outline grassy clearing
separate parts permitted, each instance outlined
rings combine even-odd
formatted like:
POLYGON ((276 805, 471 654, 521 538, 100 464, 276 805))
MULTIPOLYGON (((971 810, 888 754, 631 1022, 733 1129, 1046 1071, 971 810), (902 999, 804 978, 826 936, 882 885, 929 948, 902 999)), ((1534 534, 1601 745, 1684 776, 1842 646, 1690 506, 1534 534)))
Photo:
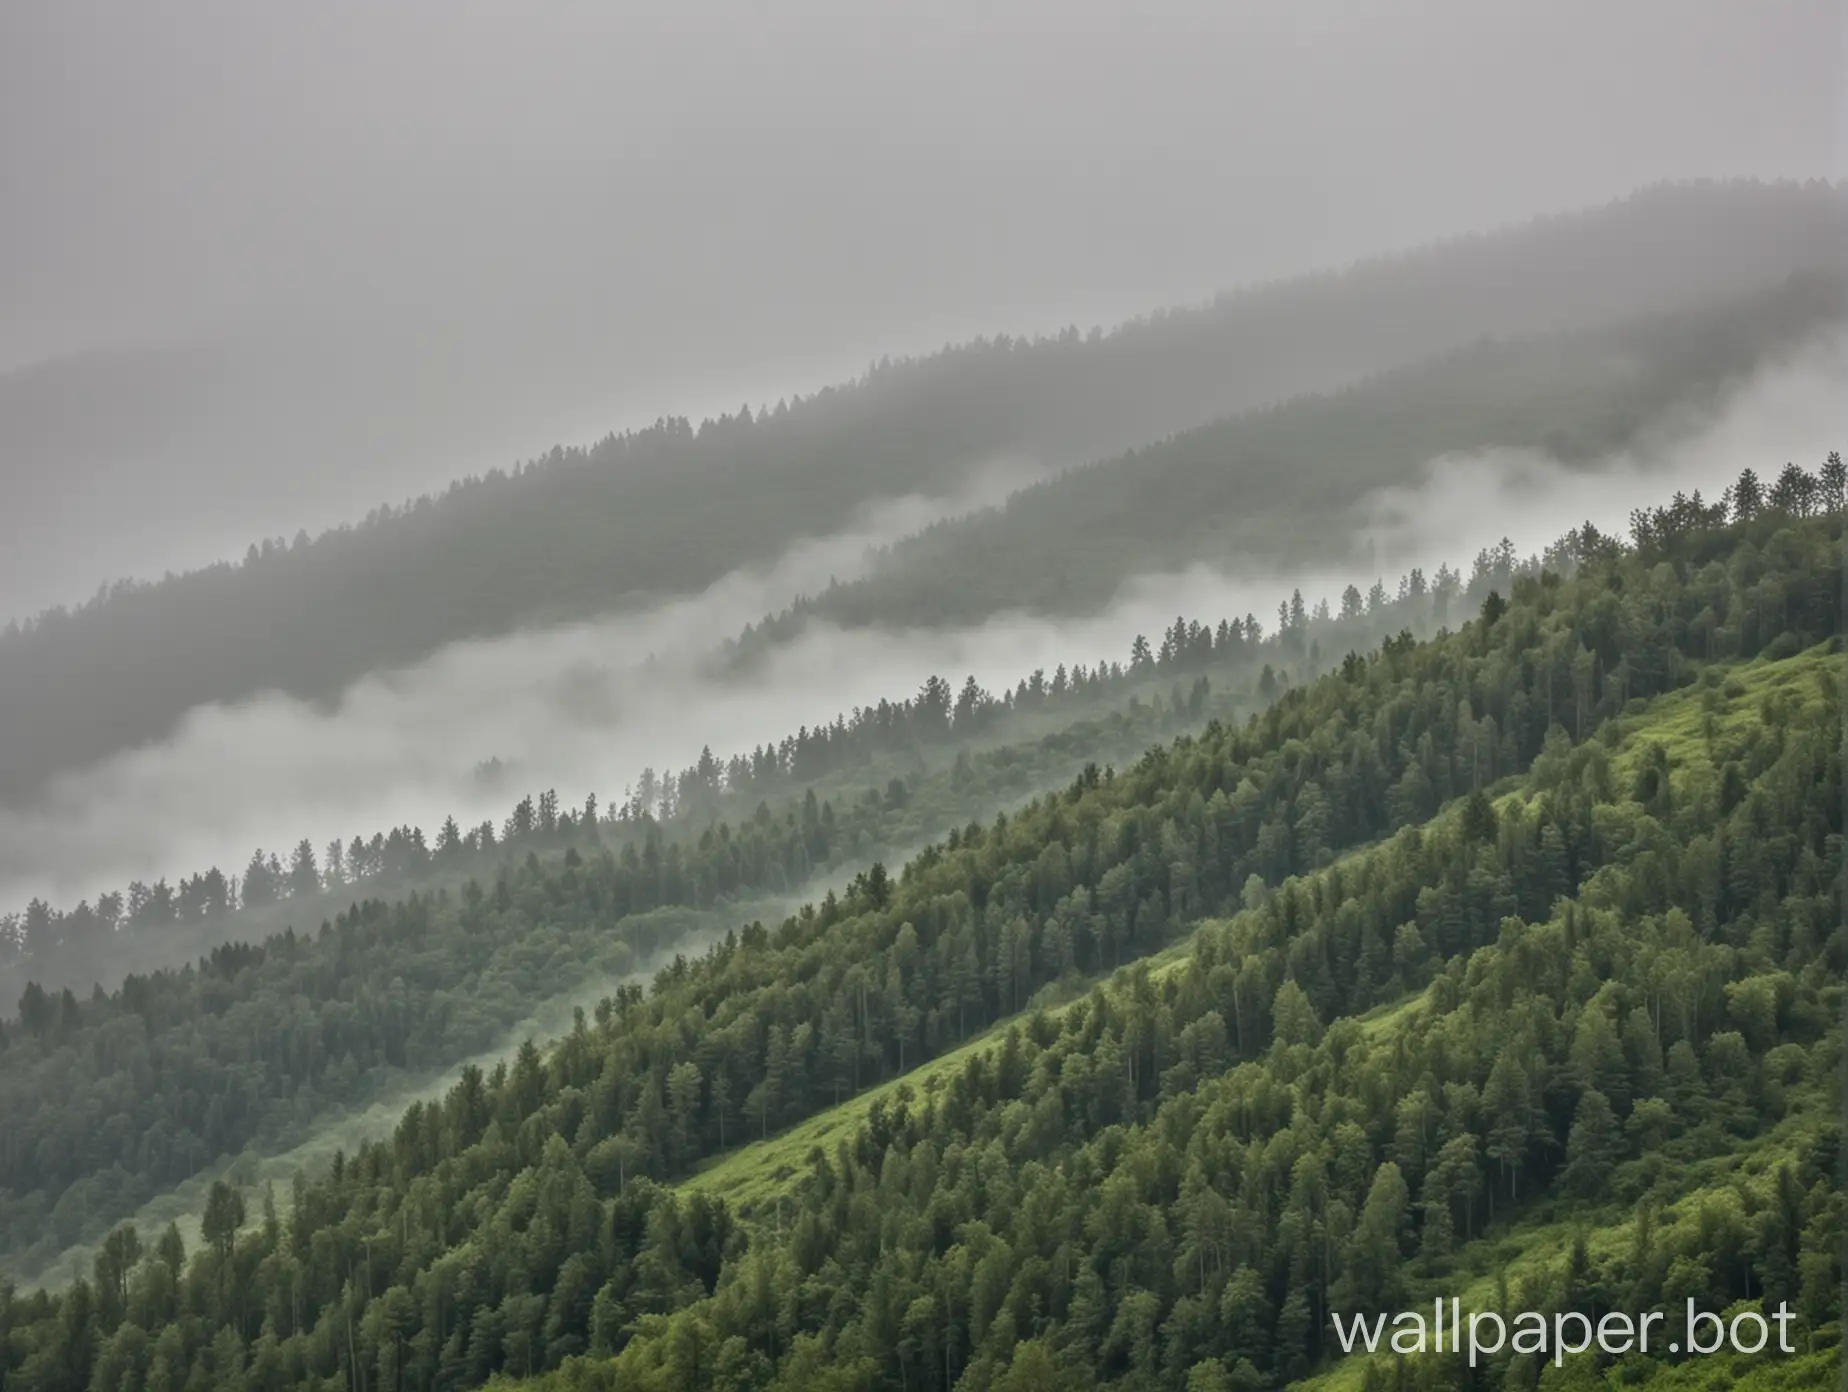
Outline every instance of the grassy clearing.
POLYGON ((921 1089, 932 1077, 949 1076, 975 1054, 994 1047, 1002 1034, 1019 1017, 1011 1017, 952 1051, 826 1111, 817 1114, 776 1135, 747 1144, 720 1156, 677 1186, 683 1192, 723 1198, 741 1217, 751 1218, 784 1193, 807 1164, 807 1158, 814 1146, 829 1149, 837 1142, 851 1137, 866 1120, 875 1102, 893 1096, 902 1088, 921 1089))
POLYGON ((1705 669, 1702 679, 1694 685, 1653 700, 1643 712, 1618 718, 1619 744, 1612 758, 1613 771, 1628 775, 1648 745, 1662 745, 1667 753, 1671 772, 1712 768, 1709 735, 1722 744, 1761 723, 1793 725, 1836 719, 1836 681, 1843 658, 1832 643, 1823 643, 1794 656, 1705 669), (1764 722, 1760 708, 1768 701, 1783 705, 1781 722, 1764 722))
MULTIPOLYGON (((1006 1018, 947 1053, 776 1134, 739 1147, 709 1162, 676 1187, 683 1193, 701 1193, 722 1198, 745 1220, 770 1211, 768 1206, 785 1193, 806 1169, 809 1154, 817 1145, 826 1150, 855 1134, 877 1101, 894 1097, 902 1089, 921 1092, 933 1078, 953 1076, 970 1058, 998 1047, 1006 1032, 1041 1008, 1056 1017, 1086 995, 1085 989, 1069 985, 1062 992, 1050 987, 1025 1011, 1006 1018)), ((1157 976, 1175 971, 1191 957, 1191 935, 1119 971, 1145 966, 1157 976)))

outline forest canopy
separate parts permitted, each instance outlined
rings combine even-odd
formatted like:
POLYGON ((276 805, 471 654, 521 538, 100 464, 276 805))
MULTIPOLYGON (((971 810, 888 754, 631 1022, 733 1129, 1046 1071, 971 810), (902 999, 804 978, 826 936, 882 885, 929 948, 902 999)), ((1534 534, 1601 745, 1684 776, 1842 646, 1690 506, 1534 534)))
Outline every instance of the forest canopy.
MULTIPOLYGON (((75 1284, 24 1293, 0 1286, 0 1373, 9 1389, 476 1386, 498 1375, 571 1388, 1269 1386, 1335 1369, 1329 1309, 1388 1310, 1492 1263, 1529 1308, 1637 1309, 1789 1302, 1812 1371, 1839 1340, 1842 1212, 1833 1081, 1840 1068, 1842 468, 1834 456, 1819 473, 1746 474, 1717 501, 1684 496, 1636 515, 1627 541, 1583 528, 1488 595, 1455 632, 1389 638, 1237 722, 1218 722, 957 832, 778 921, 752 922, 608 999, 547 1051, 528 1044, 281 1195, 213 1186, 196 1240, 118 1228, 75 1284)), ((527 879, 464 893, 461 912, 483 938, 498 893, 539 921, 587 878, 583 864, 532 862, 527 879)), ((1540 1369, 1503 1357, 1487 1386, 1535 1387, 1540 1369)), ((1626 1381, 1674 1385, 1672 1362, 1626 1363, 1626 1381)), ((226 959, 230 982, 262 963, 226 959)))

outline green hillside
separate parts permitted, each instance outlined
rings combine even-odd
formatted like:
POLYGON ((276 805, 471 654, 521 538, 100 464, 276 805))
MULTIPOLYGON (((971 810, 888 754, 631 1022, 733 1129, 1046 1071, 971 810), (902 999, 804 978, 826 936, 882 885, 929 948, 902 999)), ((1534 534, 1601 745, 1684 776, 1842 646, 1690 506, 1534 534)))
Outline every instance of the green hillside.
MULTIPOLYGON (((288 1177, 290 1159, 326 1159, 336 1141, 390 1129, 377 1123, 478 1055, 503 1051, 511 1030, 556 1034, 629 975, 645 979, 675 952, 696 952, 743 919, 783 912, 796 892, 818 895, 878 860, 894 861, 947 832, 1067 784, 1086 766, 1130 762, 1157 740, 1263 708, 1293 666, 1305 674, 1329 653, 1405 628, 1426 631, 1446 605, 1468 600, 1457 577, 1349 616, 1306 617, 1265 637, 1239 620, 1176 622, 1119 661, 1031 674, 1000 695, 934 677, 919 691, 755 750, 649 778, 626 803, 561 809, 550 792, 519 799, 501 828, 399 829, 317 869, 312 846, 298 846, 294 865, 216 879, 241 907, 200 906, 192 891, 217 873, 128 890, 132 914, 33 905, 19 918, 0 917, 0 996, 17 995, 19 1018, 0 1021, 0 1270, 43 1281, 86 1267, 95 1241, 120 1219, 162 1223, 191 1211, 215 1178, 288 1177), (116 991, 84 990, 100 963, 116 991)), ((1470 582, 1481 593, 1510 579, 1499 561, 1470 582)))
MULTIPOLYGON (((1561 1278, 1595 1288, 1603 1269, 1621 1269, 1638 1244, 1638 1215, 1646 1209, 1652 1229, 1672 1233, 1678 1224, 1707 1225, 1719 1211, 1732 1220, 1742 1192, 1754 1210, 1771 1203, 1780 1174, 1796 1173, 1826 1149, 1836 1115, 1827 1072, 1786 1059, 1779 1070, 1781 1089, 1773 1124, 1760 1134, 1715 1145, 1711 1136, 1646 1152, 1626 1162, 1608 1186, 1627 1195, 1618 1203, 1600 1203, 1553 1195, 1526 1202, 1477 1240, 1459 1243, 1445 1261, 1410 1275, 1401 1294, 1406 1308, 1424 1309, 1436 1295, 1460 1297, 1464 1309, 1548 1308, 1548 1290, 1561 1278)), ((1832 725, 1840 649, 1829 645, 1796 658, 1707 668, 1694 689, 1659 697, 1635 716, 1615 718, 1604 730, 1603 773, 1619 786, 1633 786, 1666 761, 1673 801, 1709 793, 1724 779, 1725 753, 1752 739, 1771 710, 1780 725, 1832 725)), ((809 1119, 781 1136, 744 1146, 682 1184, 681 1193, 719 1196, 761 1227, 791 1225, 815 1207, 803 1194, 833 1154, 849 1155, 869 1127, 892 1126, 891 1115, 996 1064, 1004 1045, 999 1029, 895 1081, 809 1119)), ((1432 1014, 1443 1007, 1432 990, 1356 1017, 1355 1042, 1386 1053, 1403 1050, 1417 1038, 1421 1006, 1432 1014)), ((1183 993, 1193 953, 1185 944, 1108 988, 1132 999, 1145 982, 1183 993)), ((1305 1388, 1388 1388, 1390 1358, 1350 1359, 1306 1379, 1305 1388)), ((1543 765, 1493 801, 1501 825, 1538 810, 1559 770, 1543 765)), ((1764 1386, 1804 1386, 1786 1360, 1731 1358, 1713 1364, 1706 1376, 1726 1378, 1756 1367, 1764 1386)), ((1315 878, 1325 883, 1370 875, 1395 853, 1391 845, 1354 853, 1315 878)), ((1055 1008, 1022 1023, 1029 1039, 1076 1008, 1099 1008, 1095 999, 1055 1008)), ((1237 921, 1202 926, 1203 938, 1232 939, 1242 932, 1237 921)), ((1691 1367, 1664 1377, 1663 1386, 1704 1386, 1691 1367)), ((1426 836, 1453 835, 1454 811, 1423 829, 1426 836)), ((1812 1371, 1835 1356, 1817 1353, 1794 1367, 1812 1371)), ((1595 901, 1603 885, 1595 875, 1578 897, 1595 901)))
MULTIPOLYGON (((1797 658, 1706 668, 1696 689, 1657 697, 1635 716, 1614 718, 1607 727, 1608 766, 1618 785, 1633 782, 1662 750, 1681 788, 1715 784, 1723 771, 1714 765, 1708 730, 1723 738, 1748 736, 1768 701, 1787 720, 1825 720, 1833 717, 1823 696, 1840 661, 1827 645, 1797 658)), ((762 1215, 775 1196, 792 1194, 816 1144, 827 1148, 858 1133, 875 1103, 893 1104, 903 1089, 911 1099, 964 1070, 975 1053, 992 1055, 1000 1046, 1007 1022, 914 1070, 814 1116, 778 1136, 746 1144, 704 1166, 679 1186, 681 1191, 723 1198, 746 1219, 762 1215)), ((1226 922, 1201 923, 1173 947, 1141 959, 1133 970, 1145 970, 1156 983, 1184 968, 1191 959, 1192 932, 1228 932, 1226 922)), ((1403 1024, 1422 998, 1412 997, 1356 1016, 1367 1036, 1376 1037, 1403 1024)), ((1530 775, 1493 799, 1499 816, 1531 806, 1537 781, 1530 775)), ((1339 862, 1343 874, 1355 873, 1384 852, 1370 847, 1346 856, 1339 862)), ((1080 995, 1053 1003, 1036 1003, 1050 1018, 1059 1018, 1084 998, 1080 995)))
MULTIPOLYGON (((1523 926, 1505 921, 1500 941, 1453 965, 1422 997, 1423 1011, 1388 1011, 1384 1028, 1348 1030, 1333 1022, 1301 1068, 1292 1068, 1291 1049, 1306 1049, 1321 1025, 1311 1013, 1301 1019, 1304 1038, 1294 1045, 1273 1043, 1264 1070, 1250 1068, 1250 1081, 1240 1088, 1237 1070, 1225 1084, 1168 1090, 1149 1118, 1109 1145, 1035 1135, 1046 1096, 1063 1096, 1069 1114, 1073 1065, 1103 1047, 1086 1043, 1082 1026, 1051 1029, 1036 1019, 1017 1033, 1017 1101, 979 1067, 962 1067, 962 1087, 926 1088, 923 1108, 874 1116, 831 1155, 810 1155, 786 1201, 769 1207, 790 1237, 761 1259, 775 1268, 753 1284, 746 1264, 733 1287, 722 1286, 711 1301, 646 1329, 605 1372, 592 1362, 569 1369, 558 1381, 573 1386, 675 1386, 689 1346, 722 1349, 742 1319, 772 1316, 776 1305, 751 1307, 764 1290, 829 1278, 829 1263, 804 1253, 836 1251, 862 1226, 879 1246, 861 1245, 852 1278, 876 1303, 883 1296, 902 1357, 907 1326, 918 1331, 918 1349, 934 1333, 942 1341, 947 1320, 967 1318, 966 1332, 975 1338, 966 1375, 974 1385, 1025 1386, 1088 1384, 1093 1368, 1126 1385, 1262 1385, 1293 1370, 1262 1366, 1262 1336, 1224 1352, 1223 1328, 1264 1308, 1265 1285, 1240 1278, 1255 1269, 1227 1254, 1265 1246, 1249 1223, 1264 1219, 1237 1206, 1252 1199, 1250 1166, 1272 1171, 1269 1187, 1286 1220, 1303 1199, 1301 1145, 1288 1146, 1278 1161, 1268 1153, 1290 1128, 1285 1122, 1299 1106, 1288 1088, 1268 1096, 1275 1120, 1263 1121, 1265 1073, 1297 1077, 1297 1097, 1307 1085, 1311 1109, 1302 1121, 1338 1146, 1342 1126, 1365 1127, 1367 1107, 1329 1118, 1314 1100, 1344 1074, 1363 1087, 1369 1062, 1425 1058, 1446 1037, 1469 1048, 1468 1037, 1439 1028, 1458 1018, 1455 1030, 1469 1031, 1471 1015, 1504 1013, 1499 997, 1520 999, 1519 985, 1559 944, 1529 941, 1523 926), (1166 1343, 1122 1328, 1123 1306, 1113 1321, 1091 1316, 1092 1343, 1079 1327, 1087 1274, 1106 1272, 1114 1262, 1129 1265, 1131 1285, 1173 1292, 1175 1320, 1188 1306, 1186 1267, 1197 1264, 1199 1289, 1219 1296, 1199 1312, 1202 1320, 1192 1333, 1193 1351, 1213 1355, 1190 1362, 1191 1352, 1174 1352, 1182 1331, 1169 1325, 1166 1343), (1049 1257, 1072 1245, 1093 1254, 1074 1286, 1061 1293, 1056 1278, 1044 1287, 1055 1312, 1064 1303, 1063 1338, 1018 1342, 1025 1313, 1018 1302, 1035 1288, 1032 1264, 1021 1260, 1028 1218, 1036 1209, 1054 1225, 1033 1247, 1049 1257), (1089 1205, 1074 1207, 1073 1185, 1120 1195, 1126 1214, 1117 1230, 1100 1234, 1078 1221, 1089 1205), (1223 1197, 1207 1178, 1189 1194, 1197 1166, 1209 1173, 1216 1163, 1247 1171, 1223 1197), (1012 1278, 995 1285, 990 1314, 982 1315, 983 1268, 998 1256, 1012 1278), (953 1120, 968 1091, 989 1094, 970 1119, 953 1120), (1446 1001, 1450 984, 1475 986, 1475 1003, 1446 1001), (1215 1153, 1214 1137, 1246 1142, 1243 1166, 1237 1149, 1215 1153), (882 1125, 886 1141, 869 1149, 865 1135, 882 1125), (1320 1076, 1316 1065, 1331 1052, 1339 1066, 1320 1076), (1061 1197, 1049 1209, 1035 1202, 1042 1189, 1061 1197), (955 1302, 956 1313, 937 1316, 939 1296, 955 1302), (915 1180, 906 1168, 922 1165, 931 1179, 915 1180), (891 1256, 894 1244, 923 1263, 891 1256), (1096 1259, 1099 1245, 1114 1253, 1113 1262, 1096 1259), (1039 1168, 1064 1153, 1050 1175, 1039 1168), (991 1332, 984 1341, 976 1331, 988 1320, 991 1332), (989 1150, 1002 1152, 993 1166, 984 1159, 989 1150), (984 1371, 978 1360, 986 1350, 993 1358, 984 1371), (882 1293, 879 1280, 889 1272, 890 1286, 882 1293), (1050 1143, 1047 1160, 1035 1153, 1050 1143)), ((1376 1170, 1371 1185, 1357 1190, 1344 1218, 1337 1201, 1322 1197, 1324 1212, 1302 1214, 1308 1228, 1327 1227, 1349 1247, 1345 1268, 1318 1271, 1316 1253, 1298 1254, 1307 1268, 1283 1290, 1308 1289, 1326 1300, 1416 1308, 1433 1292, 1459 1295, 1466 1309, 1644 1309, 1674 1306, 1693 1293, 1709 1308, 1747 1308, 1776 1294, 1806 1312, 1810 1322, 1799 1348, 1821 1348, 1798 1366, 1812 1372, 1834 1358, 1836 1297, 1835 1230, 1840 1217, 1828 1157, 1834 1153, 1837 1117, 1830 1086, 1840 1050, 1829 1029, 1840 1008, 1838 973, 1817 974, 1813 963, 1807 990, 1823 989, 1805 1004, 1806 986, 1797 982, 1793 1006, 1810 1014, 1807 1029, 1791 1030, 1746 1074, 1725 1063, 1702 1066, 1671 1048, 1656 1088, 1673 1096, 1680 1061, 1693 1065, 1681 1074, 1682 1099, 1631 1106, 1631 1121, 1616 1133, 1602 1136, 1589 1120, 1611 1105, 1599 1092, 1600 1109, 1585 1102, 1600 1079, 1589 1075, 1600 1032, 1608 1030, 1610 1081, 1632 1072, 1629 1040, 1618 1046, 1615 1019, 1623 1018, 1629 1035, 1643 1038, 1628 1016, 1603 1014, 1614 974, 1588 975, 1579 985, 1586 998, 1556 1021, 1558 1056, 1556 1085, 1578 1093, 1556 1183, 1523 1201, 1471 1169, 1455 1170, 1449 1151, 1465 1156, 1476 1148, 1469 1128, 1448 1136, 1442 1119, 1428 1141, 1418 1133, 1427 1106, 1440 1118, 1455 1104, 1488 1109, 1498 1091, 1496 1074, 1512 1079, 1518 1052, 1492 1038, 1476 1044, 1480 1102, 1471 1083, 1445 1083, 1442 1107, 1412 1089, 1386 1114, 1394 1171, 1376 1170), (1365 1249, 1369 1215, 1382 1214, 1380 1233, 1392 1234, 1414 1209, 1400 1164, 1408 1177, 1423 1171, 1423 1213, 1415 1259, 1407 1242, 1396 1281, 1371 1294, 1357 1287, 1391 1273, 1392 1260, 1365 1249), (1730 1248, 1748 1262, 1743 1281, 1717 1264, 1711 1253, 1730 1248), (1457 1242, 1459 1227, 1472 1218, 1488 1228, 1480 1240, 1457 1242), (1432 1216, 1432 1204, 1450 1205, 1441 1224, 1432 1216), (1773 1260, 1782 1249, 1793 1258, 1781 1271, 1773 1260), (1493 1214, 1497 1196, 1505 1213, 1498 1226, 1493 1214), (1807 1049, 1788 1037, 1808 1033, 1807 1049), (1723 1114, 1718 1124, 1707 1115, 1715 1107, 1723 1114), (1765 1091, 1747 1103, 1749 1089, 1765 1091)), ((1826 728, 1834 705, 1832 679, 1840 660, 1833 653, 1771 668, 1760 682, 1741 682, 1747 694, 1719 712, 1723 717, 1754 701, 1753 687, 1803 691, 1785 714, 1795 723, 1813 719, 1826 728)), ((1574 900, 1561 900, 1550 925, 1572 934, 1604 927, 1606 943, 1588 934, 1584 943, 1595 961, 1629 937, 1624 915, 1606 912, 1607 924, 1574 919, 1577 907, 1636 890, 1634 874, 1611 865, 1598 870, 1574 900)), ((840 1385, 877 1385, 876 1369, 856 1356, 880 1311, 875 1305, 839 1327, 823 1361, 848 1373, 840 1385)), ((1772 1003, 1772 1033, 1757 1040, 1760 1046, 1776 1035, 1780 971, 1734 978, 1724 993, 1727 1014, 1718 1023, 1746 1026, 1758 990, 1772 1003)), ((1171 988, 1154 995, 1155 1031, 1169 1039, 1179 1067, 1186 1065, 1186 999, 1190 983, 1171 978, 1171 988), (1164 1007, 1177 1017, 1162 1021, 1164 1007)), ((1309 1379, 1313 1385, 1364 1387, 1402 1386, 1384 1359, 1373 1373, 1356 1361, 1309 1379)), ((1670 749, 1655 721, 1645 714, 1626 749, 1639 775, 1652 766, 1652 749, 1670 749)), ((1674 765, 1670 795, 1697 795, 1717 771, 1713 760, 1674 765)), ((1812 743, 1796 762, 1812 764, 1818 803, 1832 798, 1839 766, 1814 765, 1832 741, 1812 743)), ((1126 1044, 1140 1004, 1145 1015, 1150 1005, 1131 986, 1095 1006, 1126 1015, 1118 1035, 1126 1044)), ((1481 1386, 1532 1386, 1533 1366, 1502 1358, 1481 1386)), ((1702 1374, 1723 1379, 1731 1373, 1731 1359, 1679 1372, 1671 1382, 1699 1386, 1702 1374)), ((1757 1358, 1765 1385, 1803 1385, 1800 1372, 1757 1358)), ((1716 1029, 1710 1048, 1747 1057, 1743 1033, 1716 1029)), ((1622 1370, 1626 1386, 1649 1380, 1654 1366, 1632 1359, 1622 1370)), ((1456 1386, 1442 1366, 1414 1374, 1419 1386, 1456 1386)), ((1520 813, 1514 799, 1502 799, 1498 808, 1501 835, 1520 813)), ((783 1373, 788 1386, 804 1385, 817 1364, 783 1373)), ((1238 940, 1238 923, 1205 931, 1202 937, 1238 940)), ((1648 1016, 1648 987, 1642 986, 1629 1010, 1648 1016)), ((1002 1073, 997 1049, 990 1047, 990 1067, 1002 1073)), ((766 1195, 755 1195, 762 1225, 766 1195)), ((1312 1371, 1315 1360, 1307 1358, 1296 1371, 1312 1371)), ((1339 1167, 1339 1149, 1330 1158, 1331 1171, 1339 1167)), ((1489 1127, 1490 1156, 1498 1134, 1489 1127)), ((1342 874, 1366 876, 1354 865, 1342 874)), ((1148 1318, 1161 1308, 1151 1299, 1148 1318)), ((1276 1317, 1289 1316, 1287 1300, 1276 1317)))
MULTIPOLYGON (((1012 1017, 902 1076, 871 1088, 784 1131, 711 1158, 678 1186, 681 1193, 706 1195, 723 1201, 743 1218, 770 1221, 776 1202, 789 1194, 816 1147, 826 1150, 857 1135, 877 1108, 905 1102, 950 1080, 977 1055, 988 1056, 1000 1047, 1007 1026, 1021 1017, 1012 1017)), ((1056 1018, 1083 997, 1079 983, 1056 982, 1042 988, 1032 1005, 1056 1018)), ((1186 940, 1138 961, 1158 977, 1186 960, 1186 940)))
MULTIPOLYGON (((677 952, 696 953, 744 919, 786 911, 791 895, 906 853, 945 832, 1066 782, 1087 763, 1130 759, 1164 735, 1259 707, 1255 669, 1278 643, 1190 662, 1173 657, 1099 681, 1097 691, 981 709, 960 730, 918 731, 806 782, 806 755, 773 802, 746 782, 735 791, 695 781, 674 816, 609 821, 566 810, 488 846, 437 848, 420 869, 196 921, 150 919, 109 930, 93 914, 52 914, 26 940, 52 939, 51 947, 0 962, 0 983, 21 982, 19 1018, 0 1022, 0 1270, 65 1272, 66 1253, 177 1185, 191 1193, 212 1177, 290 1150, 378 1099, 395 1097, 501 1043, 517 1023, 538 1012, 569 1028, 572 1003, 588 1008, 631 974, 645 979, 677 952), (59 965, 107 958, 122 984, 108 995, 56 989, 59 965), (179 966, 136 971, 137 960, 174 962, 179 966)), ((528 797, 508 820, 537 815, 528 797)))
MULTIPOLYGON (((60 1291, 0 1292, 0 1378, 19 1389, 269 1386, 471 1388, 498 1377, 619 1388, 1266 1387, 1337 1370, 1331 1311, 1389 1312, 1437 1282, 1475 1283, 1508 1253, 1525 1303, 1635 1309, 1788 1300, 1806 1347, 1826 1348, 1840 1331, 1838 1139, 1830 1090, 1840 1065, 1842 480, 1834 473, 1766 505, 1749 485, 1717 507, 1682 500, 1640 523, 1636 546, 1576 533, 1454 634, 1389 640, 1237 724, 1217 723, 929 845, 894 876, 878 868, 773 926, 753 925, 603 1003, 546 1053, 532 1047, 406 1112, 396 1131, 249 1209, 236 1188, 214 1186, 193 1253, 178 1234, 113 1233, 86 1279, 60 1291)), ((536 924, 579 867, 536 866, 513 905, 536 924)), ((1533 1386, 1502 1365, 1495 1386, 1533 1386)))

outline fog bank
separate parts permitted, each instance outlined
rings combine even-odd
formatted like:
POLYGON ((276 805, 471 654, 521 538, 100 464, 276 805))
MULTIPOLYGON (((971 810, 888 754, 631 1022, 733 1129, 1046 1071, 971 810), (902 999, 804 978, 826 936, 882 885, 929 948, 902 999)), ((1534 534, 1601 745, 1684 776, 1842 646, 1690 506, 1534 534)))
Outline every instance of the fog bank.
MULTIPOLYGON (((304 835, 317 846, 409 822, 431 830, 449 813, 464 825, 502 817, 518 793, 555 786, 565 803, 617 798, 644 766, 673 770, 695 761, 705 744, 722 758, 859 706, 912 694, 930 673, 1007 688, 1037 667, 1124 658, 1135 634, 1156 635, 1178 615, 1210 620, 1253 612, 1269 629, 1292 588, 1336 603, 1343 588, 1446 562, 1466 571, 1477 551, 1508 537, 1525 556, 1584 520, 1623 533, 1630 510, 1697 487, 1711 499, 1748 464, 1769 481, 1787 459, 1812 467, 1844 441, 1839 403, 1848 397, 1848 339, 1838 334, 1764 370, 1710 415, 1667 422, 1633 452, 1584 469, 1521 450, 1434 459, 1421 486, 1360 498, 1345 524, 1373 546, 1373 566, 1276 574, 1227 574, 1202 568, 1133 580, 1103 613, 1074 621, 1011 613, 960 631, 842 630, 819 624, 767 654, 744 683, 709 675, 713 647, 797 595, 866 567, 869 547, 985 499, 980 493, 948 501, 905 500, 883 506, 850 532, 798 545, 766 573, 735 573, 698 596, 620 618, 451 647, 419 666, 360 681, 326 708, 279 697, 195 710, 171 739, 60 780, 29 810, 0 817, 0 905, 15 908, 37 893, 62 906, 136 878, 174 877, 213 865, 240 872, 256 845, 284 854, 304 835), (508 766, 505 780, 484 782, 477 765, 493 758, 508 766)), ((987 500, 1009 485, 991 475, 987 500)))
POLYGON ((1469 538, 1471 550, 1507 535, 1522 555, 1534 554, 1585 520, 1627 535, 1630 510, 1666 504, 1676 490, 1700 491, 1710 503, 1748 466, 1769 486, 1787 461, 1813 471, 1830 450, 1848 448, 1848 326, 1841 326, 1769 359, 1745 382, 1713 402, 1685 406, 1647 429, 1632 448, 1591 465, 1566 465, 1538 450, 1508 449, 1452 454, 1431 460, 1417 486, 1376 490, 1358 510, 1379 563, 1395 574, 1445 558, 1454 566, 1460 558, 1452 539, 1469 538))

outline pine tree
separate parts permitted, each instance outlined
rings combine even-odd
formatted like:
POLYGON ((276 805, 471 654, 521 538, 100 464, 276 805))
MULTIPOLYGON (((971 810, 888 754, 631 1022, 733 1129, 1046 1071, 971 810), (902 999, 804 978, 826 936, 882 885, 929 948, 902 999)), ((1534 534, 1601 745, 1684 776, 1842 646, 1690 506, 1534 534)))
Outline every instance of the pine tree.
POLYGON ((1509 1184, 1511 1196, 1518 1199, 1519 1174, 1525 1159, 1532 1128, 1532 1103, 1528 1076, 1512 1046, 1504 1046, 1491 1070, 1483 1095, 1483 1107, 1489 1121, 1487 1154, 1497 1162, 1503 1180, 1509 1184))
POLYGON ((1603 1093, 1594 1088, 1582 1093, 1569 1134, 1566 1155, 1565 1181, 1569 1189, 1582 1197, 1591 1198, 1600 1195, 1623 1148, 1621 1131, 1610 1103, 1603 1093))

